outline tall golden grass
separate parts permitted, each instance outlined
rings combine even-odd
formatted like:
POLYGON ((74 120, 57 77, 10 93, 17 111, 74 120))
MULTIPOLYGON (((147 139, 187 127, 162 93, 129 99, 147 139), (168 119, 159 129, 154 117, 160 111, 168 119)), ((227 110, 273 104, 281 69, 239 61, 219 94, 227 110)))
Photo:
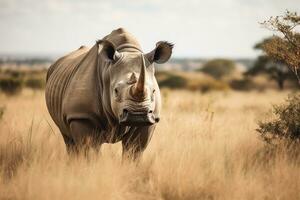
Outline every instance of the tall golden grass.
POLYGON ((145 152, 143 158, 139 164, 121 160, 121 144, 104 145, 99 153, 92 152, 88 159, 83 157, 71 158, 66 154, 62 137, 48 115, 45 105, 43 92, 33 92, 25 90, 22 94, 14 97, 0 96, 0 106, 5 105, 5 112, 0 124, 0 199, 20 199, 24 200, 57 199, 122 199, 139 200, 158 199, 162 200, 219 199, 300 199, 300 173, 299 166, 289 158, 284 151, 279 151, 274 155, 268 155, 263 143, 256 135, 257 121, 269 117, 266 113, 270 110, 272 104, 282 102, 288 94, 273 91, 241 93, 235 92, 220 92, 203 94, 195 92, 163 90, 163 115, 151 142, 145 152))

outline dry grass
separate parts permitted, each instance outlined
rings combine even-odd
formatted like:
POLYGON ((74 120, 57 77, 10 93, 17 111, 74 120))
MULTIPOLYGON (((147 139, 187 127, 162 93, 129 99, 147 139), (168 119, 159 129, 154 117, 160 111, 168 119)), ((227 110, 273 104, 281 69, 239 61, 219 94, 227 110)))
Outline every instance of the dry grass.
POLYGON ((281 102, 288 94, 271 91, 264 93, 238 93, 234 92, 201 94, 184 91, 173 91, 163 90, 164 106, 162 119, 140 164, 121 162, 121 144, 104 145, 101 154, 92 153, 89 160, 82 158, 72 159, 66 155, 63 142, 59 132, 49 117, 44 104, 44 97, 42 92, 36 92, 24 91, 22 95, 15 97, 8 97, 0 96, 0 106, 6 105, 5 113, 0 123, 0 199, 106 199, 139 199, 160 199, 173 200, 182 199, 186 200, 199 199, 300 199, 300 176, 299 163, 293 161, 282 151, 277 152, 275 156, 271 156, 264 150, 264 146, 255 133, 256 122, 266 117, 265 113, 271 108, 271 104, 281 102))

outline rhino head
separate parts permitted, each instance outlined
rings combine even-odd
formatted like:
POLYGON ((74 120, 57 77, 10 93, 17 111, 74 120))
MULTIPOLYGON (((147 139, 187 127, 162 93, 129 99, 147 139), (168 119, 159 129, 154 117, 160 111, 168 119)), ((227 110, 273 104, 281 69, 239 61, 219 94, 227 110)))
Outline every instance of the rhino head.
POLYGON ((156 79, 154 75, 155 71, 154 63, 164 63, 171 57, 173 45, 164 41, 158 42, 155 49, 149 53, 144 54, 140 51, 126 51, 118 52, 112 43, 108 41, 102 41, 102 58, 106 60, 107 62, 106 72, 104 76, 109 77, 109 87, 105 88, 110 91, 105 92, 109 97, 109 106, 113 116, 119 124, 129 126, 146 126, 151 125, 159 121, 160 117, 161 98, 159 88, 156 79))

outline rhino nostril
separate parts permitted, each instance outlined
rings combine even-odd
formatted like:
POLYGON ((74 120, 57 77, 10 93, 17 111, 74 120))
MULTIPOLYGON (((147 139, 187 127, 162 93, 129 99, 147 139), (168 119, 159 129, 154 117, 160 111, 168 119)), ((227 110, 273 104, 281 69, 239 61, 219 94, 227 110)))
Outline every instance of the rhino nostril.
POLYGON ((153 110, 149 110, 148 113, 151 113, 149 114, 153 113, 153 110))

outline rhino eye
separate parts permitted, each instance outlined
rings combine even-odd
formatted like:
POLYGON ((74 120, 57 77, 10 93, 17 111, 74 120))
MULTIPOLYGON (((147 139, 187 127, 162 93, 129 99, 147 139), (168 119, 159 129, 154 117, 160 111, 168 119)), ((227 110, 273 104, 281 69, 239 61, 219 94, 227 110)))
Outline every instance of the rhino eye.
POLYGON ((115 88, 114 91, 117 96, 119 92, 117 88, 115 88))
POLYGON ((153 94, 154 94, 156 90, 154 88, 153 90, 153 94))

